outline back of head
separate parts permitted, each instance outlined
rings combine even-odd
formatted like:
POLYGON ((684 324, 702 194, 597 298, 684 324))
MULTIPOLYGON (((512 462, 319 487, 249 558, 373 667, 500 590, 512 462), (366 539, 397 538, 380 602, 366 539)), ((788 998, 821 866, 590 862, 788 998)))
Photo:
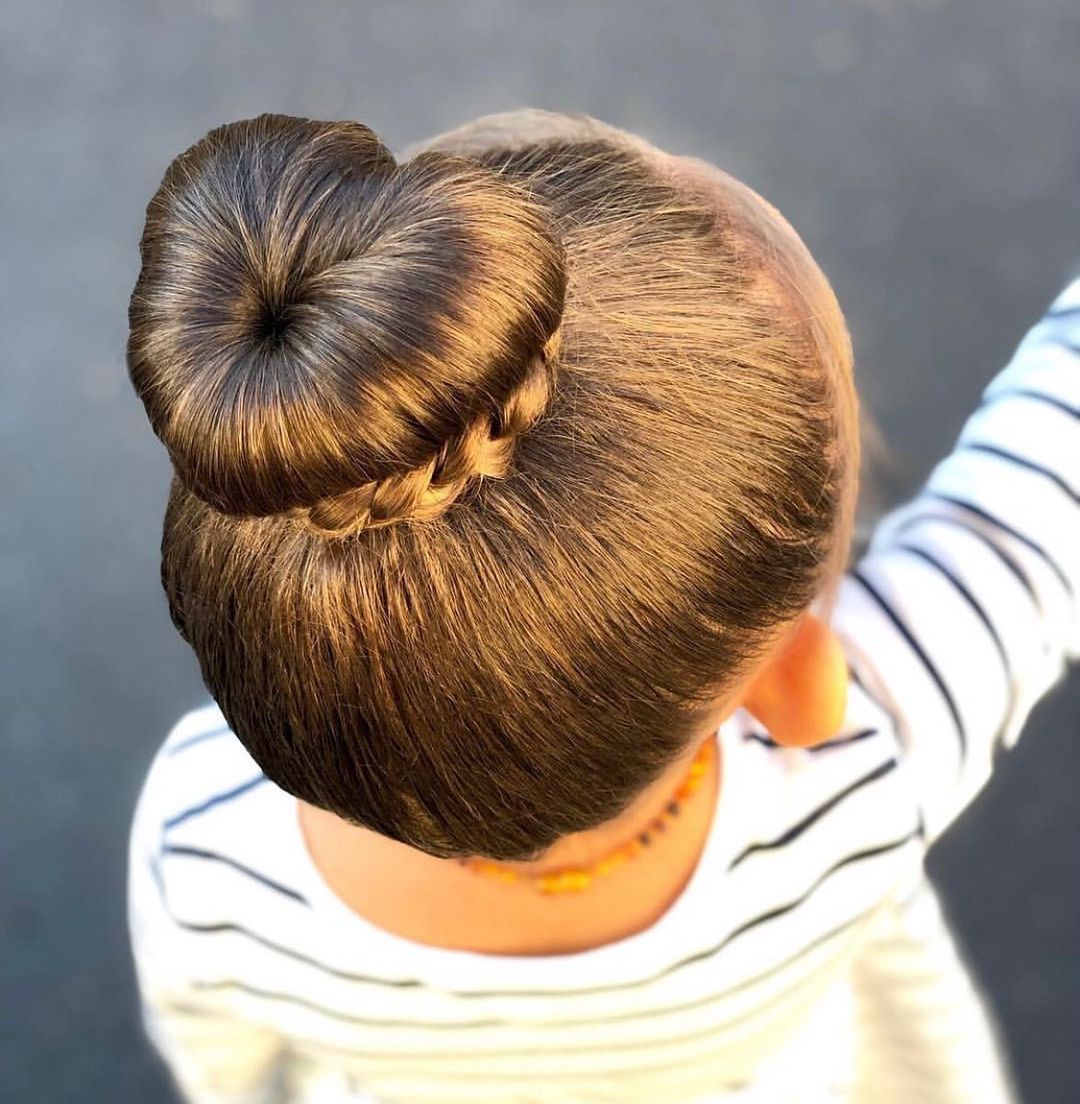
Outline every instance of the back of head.
POLYGON ((821 588, 851 525, 856 448, 841 410, 854 400, 813 315, 771 263, 772 249, 720 209, 663 178, 640 152, 598 135, 489 146, 458 154, 427 148, 400 164, 365 125, 267 115, 217 128, 173 162, 148 208, 140 276, 130 303, 130 376, 175 467, 163 538, 162 575, 174 623, 197 654, 206 683, 233 729, 272 780, 293 795, 432 854, 521 859, 616 815, 682 751, 704 709, 747 670, 769 632, 804 609, 821 588))

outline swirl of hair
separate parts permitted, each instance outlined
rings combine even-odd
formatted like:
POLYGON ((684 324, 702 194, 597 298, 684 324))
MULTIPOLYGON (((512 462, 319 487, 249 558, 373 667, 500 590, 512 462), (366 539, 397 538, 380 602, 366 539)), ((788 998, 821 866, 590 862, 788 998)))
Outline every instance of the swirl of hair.
POLYGON ((317 532, 332 533, 409 517, 430 517, 447 506, 473 476, 504 474, 516 438, 542 411, 552 384, 551 370, 566 292, 565 257, 548 212, 525 188, 464 157, 428 150, 400 164, 364 124, 264 115, 218 127, 174 160, 150 203, 140 246, 142 265, 129 308, 128 369, 137 391, 182 483, 216 510, 232 515, 303 517, 317 532))
POLYGON ((558 331, 536 357, 522 384, 508 395, 495 419, 484 412, 470 422, 464 431, 447 442, 423 466, 368 483, 294 512, 309 528, 323 536, 343 536, 409 519, 430 519, 442 514, 474 479, 505 477, 509 469, 517 439, 537 422, 546 410, 554 387, 558 331))

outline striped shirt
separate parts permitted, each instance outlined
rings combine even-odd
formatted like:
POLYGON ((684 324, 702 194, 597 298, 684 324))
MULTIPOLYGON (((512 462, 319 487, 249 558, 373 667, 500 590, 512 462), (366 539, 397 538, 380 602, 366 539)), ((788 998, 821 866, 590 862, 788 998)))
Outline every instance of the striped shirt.
POLYGON ((1080 434, 1080 286, 1068 286, 988 386, 955 445, 913 499, 886 515, 842 585, 830 620, 848 656, 851 682, 844 727, 830 743, 811 750, 778 747, 747 710, 738 709, 718 730, 725 780, 706 844, 688 885, 656 923, 633 935, 583 952, 538 956, 493 955, 421 945, 380 929, 348 909, 326 885, 305 848, 293 799, 265 777, 211 704, 184 715, 155 755, 135 810, 129 854, 129 923, 146 1030, 187 1100, 201 1104, 263 1104, 270 1101, 585 1102, 848 1099, 861 1077, 873 1083, 872 1099, 935 1101, 1008 1100, 1004 1084, 973 1083, 994 1066, 992 1033, 924 877, 925 851, 986 784, 997 756, 1015 743, 1033 706, 1080 656, 1080 434), (908 986, 888 995, 890 977, 908 986), (952 1034, 940 1029, 946 1006, 952 1034))

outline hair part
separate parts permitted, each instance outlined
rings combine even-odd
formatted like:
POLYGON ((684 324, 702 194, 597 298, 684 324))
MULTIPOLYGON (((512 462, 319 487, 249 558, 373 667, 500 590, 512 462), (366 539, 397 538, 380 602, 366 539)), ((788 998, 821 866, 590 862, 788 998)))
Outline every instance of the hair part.
POLYGON ((130 375, 175 465, 162 542, 162 576, 171 614, 231 727, 273 782, 298 798, 434 855, 532 859, 559 838, 614 818, 683 750, 718 694, 738 683, 776 629, 802 612, 828 580, 846 541, 857 448, 844 413, 851 366, 840 366, 816 315, 794 300, 775 257, 736 215, 664 177, 642 152, 597 134, 459 151, 425 149, 399 164, 366 126, 267 115, 219 127, 173 162, 150 205, 131 310, 130 375))

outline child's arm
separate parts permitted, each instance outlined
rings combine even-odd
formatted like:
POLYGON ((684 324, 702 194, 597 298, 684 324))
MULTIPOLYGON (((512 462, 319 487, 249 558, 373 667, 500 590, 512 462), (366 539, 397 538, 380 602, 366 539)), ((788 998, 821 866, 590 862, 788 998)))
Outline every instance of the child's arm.
POLYGON ((855 673, 895 719, 918 785, 928 839, 936 837, 987 782, 997 750, 1014 744, 1034 704, 1064 677, 1068 662, 1080 657, 1080 296, 1080 278, 1069 285, 984 390, 982 405, 966 420, 954 451, 935 467, 916 498, 888 514, 875 531, 866 554, 843 581, 832 624, 845 643, 855 673))
POLYGON ((159 823, 155 823, 154 783, 164 759, 159 755, 145 782, 134 815, 128 857, 128 922, 145 1032, 170 1070, 183 1099, 190 1104, 276 1104, 284 1099, 281 1040, 274 1032, 208 1007, 203 995, 190 986, 188 973, 192 966, 192 951, 167 910, 155 869, 159 823))

